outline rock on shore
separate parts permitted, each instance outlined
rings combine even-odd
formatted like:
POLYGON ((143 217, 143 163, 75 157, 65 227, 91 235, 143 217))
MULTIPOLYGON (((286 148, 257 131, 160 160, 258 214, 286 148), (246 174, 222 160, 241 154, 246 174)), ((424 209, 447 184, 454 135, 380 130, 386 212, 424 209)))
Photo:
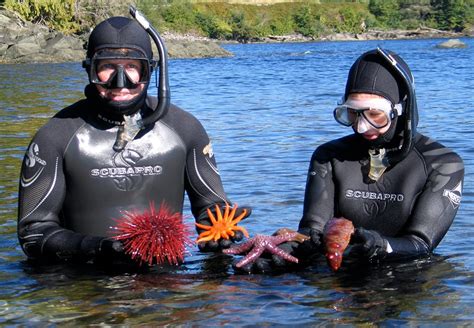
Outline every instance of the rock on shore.
MULTIPOLYGON (((58 32, 50 31, 47 26, 29 23, 21 19, 13 12, 2 10, 0 12, 0 63, 27 63, 50 62, 79 62, 85 59, 85 47, 87 37, 68 36, 58 32)), ((224 49, 217 43, 213 41, 201 38, 194 37, 182 38, 172 35, 162 36, 168 51, 169 57, 174 58, 221 57, 232 56, 232 54, 224 49)))

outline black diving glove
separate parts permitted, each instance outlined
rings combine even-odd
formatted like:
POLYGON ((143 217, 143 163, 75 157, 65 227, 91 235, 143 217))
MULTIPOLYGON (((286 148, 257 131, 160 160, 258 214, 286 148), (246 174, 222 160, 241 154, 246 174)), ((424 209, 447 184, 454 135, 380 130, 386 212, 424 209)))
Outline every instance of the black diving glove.
POLYGON ((110 238, 97 237, 93 236, 86 236, 81 243, 81 250, 87 257, 91 258, 96 262, 104 262, 125 261, 127 262, 132 261, 130 255, 126 254, 123 244, 121 241, 110 238))
MULTIPOLYGON (((199 242, 198 247, 201 252, 217 252, 223 249, 228 248, 235 242, 241 241, 244 236, 242 232, 237 230, 238 231, 234 231, 234 236, 232 236, 228 239, 222 238, 216 241, 211 240, 204 242, 199 242)), ((207 209, 198 216, 196 223, 208 226, 212 225, 211 221, 207 213, 207 209)), ((243 220, 250 216, 252 211, 251 207, 237 207, 234 217, 235 218, 239 217, 244 211, 246 212, 242 220, 243 220)), ((198 234, 199 234, 207 230, 196 227, 198 234)), ((215 217, 217 218, 215 211, 215 206, 211 206, 211 210, 215 217)), ((221 212, 224 213, 225 207, 223 209, 221 206, 221 212)))
POLYGON ((349 253, 356 256, 361 256, 366 258, 371 261, 371 260, 382 259, 387 255, 387 248, 388 244, 387 240, 382 237, 379 233, 373 230, 367 230, 363 228, 357 228, 354 233, 351 239, 350 243, 353 245, 349 253))

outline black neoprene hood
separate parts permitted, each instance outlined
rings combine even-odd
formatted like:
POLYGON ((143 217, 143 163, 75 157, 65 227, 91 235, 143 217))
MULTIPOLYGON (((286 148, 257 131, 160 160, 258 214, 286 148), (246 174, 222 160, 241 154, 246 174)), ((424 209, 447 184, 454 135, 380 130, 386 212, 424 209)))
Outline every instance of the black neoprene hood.
POLYGON ((150 61, 153 57, 152 48, 149 35, 136 21, 125 17, 112 17, 98 24, 90 35, 88 45, 87 54, 87 58, 91 59, 95 52, 101 49, 108 48, 116 49, 121 48, 127 48, 139 50, 145 54, 150 61))
MULTIPOLYGON (((407 92, 404 82, 400 81, 393 69, 387 61, 378 54, 376 50, 371 50, 361 55, 352 66, 349 72, 345 92, 345 100, 352 93, 367 93, 379 95, 389 100, 394 104, 400 103, 404 98, 407 92)), ((407 65, 400 57, 393 53, 391 54, 405 69, 408 73, 410 71, 407 65)))

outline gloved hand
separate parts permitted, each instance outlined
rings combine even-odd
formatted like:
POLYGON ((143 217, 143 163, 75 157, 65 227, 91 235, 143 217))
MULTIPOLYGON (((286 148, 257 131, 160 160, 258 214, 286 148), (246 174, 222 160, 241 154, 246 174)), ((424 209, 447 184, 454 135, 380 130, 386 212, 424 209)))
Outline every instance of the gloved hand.
POLYGON ((385 257, 387 253, 387 240, 382 237, 379 233, 373 230, 367 230, 363 228, 357 228, 354 233, 351 239, 350 243, 353 245, 350 251, 350 254, 358 256, 363 256, 370 260, 375 259, 381 259, 385 257))
POLYGON ((81 249, 83 254, 95 261, 102 262, 125 261, 127 262, 131 261, 131 256, 125 253, 124 247, 122 242, 111 238, 107 238, 92 236, 85 236, 81 243, 81 249))
POLYGON ((314 255, 318 253, 321 245, 321 241, 322 233, 316 230, 308 228, 302 228, 298 232, 311 238, 301 243, 294 241, 288 241, 277 246, 292 256, 298 257, 299 263, 297 264, 286 260, 277 255, 273 255, 265 254, 254 262, 239 268, 234 265, 239 261, 234 261, 233 266, 234 270, 247 273, 267 273, 271 272, 275 273, 295 269, 303 266, 308 263, 310 258, 314 255))
MULTIPOLYGON (((235 242, 241 241, 245 235, 240 231, 234 231, 235 235, 230 237, 229 239, 222 238, 216 241, 199 242, 198 247, 201 252, 216 252, 229 247, 235 242)), ((245 216, 241 219, 243 220, 250 216, 252 211, 251 207, 237 207, 234 217, 239 217, 245 210, 246 212, 245 216)), ((207 211, 203 211, 196 221, 198 223, 209 226, 212 225, 207 213, 207 211)), ((198 234, 202 233, 204 230, 196 227, 198 234)), ((212 211, 215 217, 215 209, 213 206, 212 211)), ((222 208, 220 212, 225 212, 222 208)))

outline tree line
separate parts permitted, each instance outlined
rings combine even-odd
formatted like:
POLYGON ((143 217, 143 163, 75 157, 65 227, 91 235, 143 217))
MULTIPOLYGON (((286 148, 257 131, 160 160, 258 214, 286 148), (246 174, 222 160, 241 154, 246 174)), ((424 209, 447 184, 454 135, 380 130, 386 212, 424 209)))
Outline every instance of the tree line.
MULTIPOLYGON (((274 35, 300 34, 310 37, 319 37, 325 35, 344 32, 359 33, 371 30, 412 29, 427 27, 442 30, 459 32, 472 27, 474 20, 474 0, 382 0, 322 1, 312 0, 285 2, 262 5, 208 1, 184 0, 136 0, 135 5, 153 24, 160 31, 196 34, 216 39, 246 41, 274 35)), ((89 32, 97 23, 108 17, 115 15, 128 15, 128 5, 119 0, 4 0, 4 7, 15 12, 28 21, 45 24, 66 34, 80 34, 89 32)))

